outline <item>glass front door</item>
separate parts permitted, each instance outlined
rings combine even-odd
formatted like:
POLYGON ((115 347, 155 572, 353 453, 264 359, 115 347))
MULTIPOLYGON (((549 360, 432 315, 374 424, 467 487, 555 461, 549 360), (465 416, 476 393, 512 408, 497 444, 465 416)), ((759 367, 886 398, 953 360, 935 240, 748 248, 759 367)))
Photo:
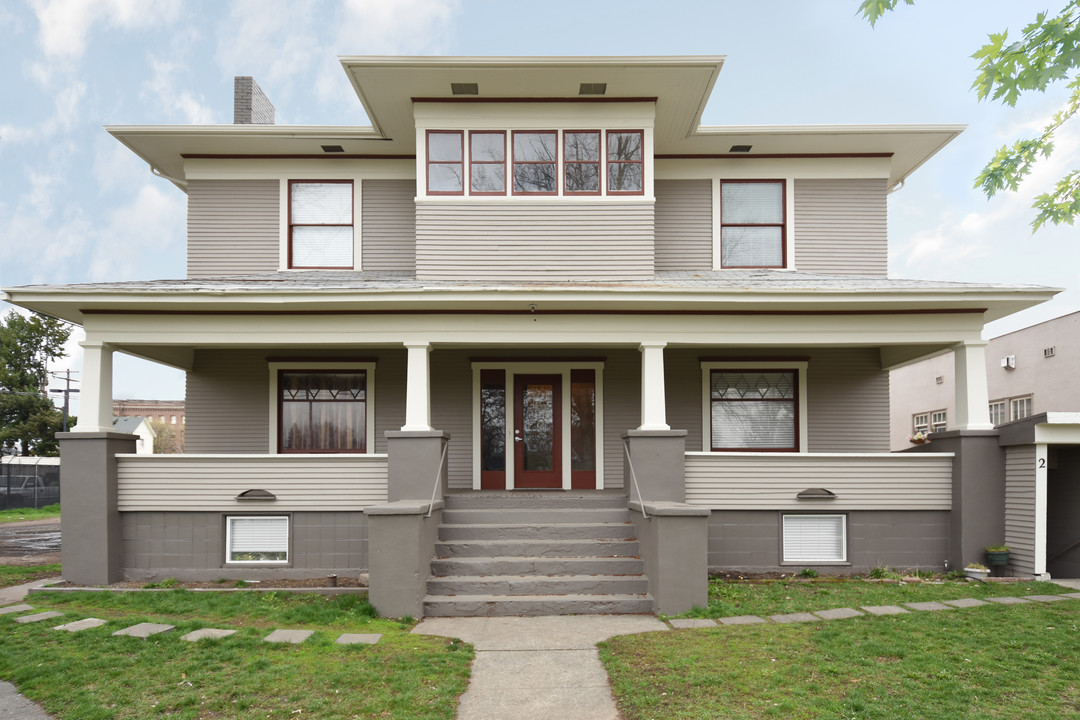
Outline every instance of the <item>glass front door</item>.
POLYGON ((514 486, 518 488, 562 488, 562 445, 561 441, 562 397, 562 375, 514 375, 514 486))

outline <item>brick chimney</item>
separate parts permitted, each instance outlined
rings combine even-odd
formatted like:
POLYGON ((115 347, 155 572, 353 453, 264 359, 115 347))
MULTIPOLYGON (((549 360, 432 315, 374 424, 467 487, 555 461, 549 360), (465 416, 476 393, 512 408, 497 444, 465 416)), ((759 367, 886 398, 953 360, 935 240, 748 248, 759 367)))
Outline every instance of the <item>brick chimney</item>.
POLYGON ((234 124, 274 124, 274 107, 251 76, 235 76, 234 81, 234 124))

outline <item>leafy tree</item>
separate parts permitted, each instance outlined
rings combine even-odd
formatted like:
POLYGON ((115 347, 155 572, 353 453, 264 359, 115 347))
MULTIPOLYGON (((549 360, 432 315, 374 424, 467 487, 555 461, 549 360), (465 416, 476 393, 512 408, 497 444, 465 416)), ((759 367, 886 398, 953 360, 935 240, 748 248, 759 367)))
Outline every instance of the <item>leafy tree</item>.
MULTIPOLYGON (((1064 81, 1070 92, 1069 99, 1037 136, 1022 139, 1000 148, 975 180, 974 186, 991 198, 1002 190, 1014 191, 1039 160, 1050 156, 1054 149, 1054 136, 1057 130, 1080 110, 1080 0, 1070 0, 1056 16, 1040 11, 1031 23, 1022 29, 1021 39, 1010 41, 1007 31, 989 35, 989 41, 971 56, 979 61, 978 74, 972 86, 980 100, 991 98, 1012 107, 1023 94, 1044 91, 1052 84, 1064 81)), ((1072 225, 1080 213, 1080 170, 1072 170, 1059 179, 1053 190, 1039 195, 1032 204, 1037 214, 1032 222, 1033 232, 1047 223, 1072 225)), ((901 0, 863 0, 858 9, 873 26, 888 11, 892 11, 901 0)), ((915 0, 902 0, 908 5, 914 5, 915 0)))
POLYGON ((61 430, 62 416, 46 395, 48 376, 48 362, 64 357, 64 344, 70 336, 71 327, 58 320, 39 315, 26 317, 12 311, 0 322, 0 448, 10 451, 18 450, 23 455, 58 455, 58 447, 54 434, 61 430))
POLYGON ((153 453, 158 454, 175 454, 184 452, 184 433, 182 424, 181 426, 155 421, 150 424, 156 434, 154 441, 153 453))

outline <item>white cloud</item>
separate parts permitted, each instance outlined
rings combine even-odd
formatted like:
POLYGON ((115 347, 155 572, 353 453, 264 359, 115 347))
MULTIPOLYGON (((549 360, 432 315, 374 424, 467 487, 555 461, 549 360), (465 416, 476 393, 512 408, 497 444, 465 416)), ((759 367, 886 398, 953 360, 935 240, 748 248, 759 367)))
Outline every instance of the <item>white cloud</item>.
POLYGON ((103 226, 94 232, 89 271, 90 281, 108 281, 136 276, 140 262, 151 253, 163 251, 178 242, 184 224, 185 210, 184 197, 163 187, 155 180, 154 184, 144 183, 130 203, 113 208, 107 215, 103 226))
MULTIPOLYGON (((315 58, 328 50, 314 32, 313 3, 287 4, 262 0, 239 0, 234 2, 227 17, 219 28, 216 58, 219 65, 229 74, 254 76, 261 85, 289 85, 308 74, 315 58)), ((328 18, 320 17, 319 22, 329 22, 328 18)))
POLYGON ((53 97, 53 107, 50 115, 33 126, 23 127, 8 125, 0 125, 0 141, 15 144, 31 143, 51 138, 60 132, 70 131, 79 121, 81 105, 87 91, 86 83, 76 81, 70 83, 59 90, 53 97))
POLYGON ((85 52, 94 26, 101 23, 127 30, 156 26, 170 22, 177 17, 181 8, 181 0, 31 0, 31 5, 39 23, 39 44, 44 54, 51 59, 78 59, 85 52))
POLYGON ((152 96, 157 106, 178 113, 185 124, 209 124, 214 122, 213 112, 202 95, 197 97, 190 91, 177 89, 176 75, 183 68, 178 64, 151 57, 152 78, 144 84, 145 91, 152 96))

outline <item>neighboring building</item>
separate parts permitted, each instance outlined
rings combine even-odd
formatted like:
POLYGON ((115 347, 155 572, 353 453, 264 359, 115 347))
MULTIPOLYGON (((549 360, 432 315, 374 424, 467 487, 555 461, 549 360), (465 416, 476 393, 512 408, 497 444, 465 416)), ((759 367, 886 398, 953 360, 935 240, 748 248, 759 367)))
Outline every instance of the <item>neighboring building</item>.
POLYGON ((145 417, 152 423, 163 425, 174 425, 181 429, 186 425, 184 401, 125 399, 123 400, 113 400, 113 415, 119 417, 145 417))
MULTIPOLYGON (((995 426, 1048 412, 1080 411, 1080 325, 1080 312, 1075 312, 990 339, 985 352, 989 422, 995 426)), ((955 374, 952 352, 943 354, 893 370, 890 377, 891 446, 894 451, 910 447, 908 437, 920 429, 938 432, 951 428, 951 419, 955 417, 955 374)))
POLYGON ((137 436, 136 454, 143 455, 153 454, 155 441, 157 434, 148 419, 144 417, 115 417, 113 421, 113 430, 118 433, 128 434, 137 436))
POLYGON ((700 117, 724 62, 714 57, 525 58, 345 57, 341 60, 373 127, 276 127, 270 107, 242 78, 237 126, 108 127, 108 131, 188 195, 187 276, 182 279, 8 288, 9 301, 86 327, 80 424, 62 438, 67 501, 82 512, 65 518, 65 576, 80 583, 131 577, 217 578, 369 571, 372 603, 389 615, 678 611, 706 602, 706 570, 855 572, 883 565, 930 568, 970 561, 1000 536, 1004 509, 980 472, 999 451, 986 415, 983 324, 1052 298, 1053 288, 889 279, 887 272, 886 196, 963 129, 954 125, 700 127, 700 117), (131 437, 111 433, 112 353, 127 352, 186 371, 190 420, 184 456, 135 456, 131 437), (889 453, 889 370, 951 348, 964 377, 955 386, 954 438, 936 440, 929 453, 889 453))

